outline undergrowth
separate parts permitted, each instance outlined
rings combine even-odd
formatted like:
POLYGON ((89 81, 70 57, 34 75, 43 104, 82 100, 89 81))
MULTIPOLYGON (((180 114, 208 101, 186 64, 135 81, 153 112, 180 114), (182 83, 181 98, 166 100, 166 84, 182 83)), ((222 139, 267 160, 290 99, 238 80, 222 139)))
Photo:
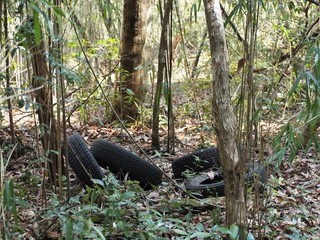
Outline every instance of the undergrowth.
MULTIPOLYGON (((167 200, 155 204, 150 196, 150 193, 144 192, 136 182, 129 181, 125 184, 119 182, 114 175, 110 174, 103 180, 94 180, 96 184, 94 189, 87 187, 85 191, 72 197, 68 200, 61 201, 56 194, 51 194, 47 206, 39 210, 38 214, 33 219, 33 226, 38 226, 33 229, 32 237, 36 239, 43 239, 53 233, 57 233, 59 238, 68 239, 168 239, 172 237, 175 239, 223 239, 224 236, 229 235, 230 239, 237 239, 239 227, 235 226, 228 228, 215 224, 216 220, 214 215, 205 223, 200 221, 194 225, 194 217, 200 217, 189 208, 185 207, 185 201, 177 200, 167 200), (209 229, 205 224, 207 223, 213 223, 209 229)), ((28 237, 24 230, 25 224, 20 223, 18 213, 30 208, 20 197, 14 195, 15 187, 13 181, 6 181, 4 185, 4 194, 1 195, 1 216, 3 216, 2 226, 1 230, 2 234, 2 239, 18 239, 28 237)))

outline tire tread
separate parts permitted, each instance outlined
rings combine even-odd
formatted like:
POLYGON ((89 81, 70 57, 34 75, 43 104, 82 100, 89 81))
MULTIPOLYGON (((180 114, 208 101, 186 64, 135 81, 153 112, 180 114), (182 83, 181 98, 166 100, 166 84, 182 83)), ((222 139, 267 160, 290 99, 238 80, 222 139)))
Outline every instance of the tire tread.
POLYGON ((67 138, 68 144, 68 156, 69 164, 75 173, 77 177, 82 183, 91 187, 94 185, 91 179, 101 179, 105 176, 89 149, 82 137, 77 133, 75 132, 67 138))
POLYGON ((148 162, 131 152, 127 151, 127 150, 103 139, 99 139, 94 141, 92 145, 90 150, 100 166, 106 169, 109 168, 110 171, 116 174, 120 172, 123 176, 128 173, 130 179, 139 181, 141 186, 146 189, 152 188, 152 185, 156 186, 160 184, 163 174, 161 170, 157 167, 148 162))

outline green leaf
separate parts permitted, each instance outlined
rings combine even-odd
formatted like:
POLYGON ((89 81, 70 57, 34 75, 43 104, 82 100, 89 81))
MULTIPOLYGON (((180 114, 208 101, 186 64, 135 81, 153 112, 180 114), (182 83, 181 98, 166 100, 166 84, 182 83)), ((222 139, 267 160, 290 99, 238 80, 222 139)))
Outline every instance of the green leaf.
POLYGON ((191 239, 196 237, 199 238, 205 238, 212 237, 212 234, 211 233, 203 232, 195 232, 197 233, 193 233, 190 237, 191 239))
POLYGON ((37 46, 40 46, 41 40, 41 30, 39 16, 39 12, 40 10, 37 4, 36 4, 34 5, 33 6, 33 24, 34 30, 35 42, 37 46))
POLYGON ((231 20, 237 13, 241 8, 243 3, 243 1, 239 1, 238 3, 227 17, 225 21, 224 26, 226 27, 231 20))
POLYGON ((135 192, 131 191, 126 191, 128 192, 125 192, 122 194, 120 199, 122 200, 133 197, 135 196, 135 192))
POLYGON ((174 223, 178 223, 182 224, 185 222, 183 220, 179 219, 172 218, 168 218, 168 220, 174 223))
POLYGON ((231 234, 231 232, 229 228, 225 227, 222 227, 220 226, 216 228, 216 232, 217 231, 223 234, 231 234))
POLYGON ((135 94, 131 89, 126 89, 126 91, 127 95, 132 96, 136 95, 135 94))
POLYGON ((233 224, 233 225, 230 226, 230 232, 231 230, 230 235, 230 239, 234 240, 237 239, 238 235, 239 237, 239 226, 233 224))
POLYGON ((55 154, 58 155, 60 154, 59 151, 54 150, 50 150, 50 152, 55 154))
POLYGON ((196 223, 196 228, 200 233, 202 231, 204 227, 203 224, 199 223, 197 225, 196 223))
POLYGON ((298 76, 291 89, 289 93, 289 99, 292 95, 296 90, 301 80, 303 75, 301 74, 302 75, 298 76))
POLYGON ((308 71, 307 70, 306 74, 309 79, 313 80, 314 84, 318 87, 319 87, 319 84, 318 79, 317 79, 308 71))
POLYGON ((17 227, 18 223, 18 217, 15 200, 14 193, 14 185, 13 181, 7 181, 5 182, 4 195, 4 201, 7 211, 12 213, 14 217, 14 222, 17 227))
POLYGON ((73 224, 72 220, 67 220, 65 230, 65 234, 66 234, 65 238, 66 240, 70 240, 74 239, 73 236, 73 224))
POLYGON ((91 179, 91 181, 92 181, 96 184, 100 186, 104 186, 104 182, 102 180, 98 179, 91 179))
POLYGON ((192 15, 194 15, 195 19, 194 23, 195 22, 197 22, 197 5, 195 2, 193 5, 192 3, 190 14, 190 22, 192 22, 192 15))
POLYGON ((18 104, 19 108, 23 108, 25 106, 25 102, 23 96, 20 100, 19 98, 18 104))
POLYGON ((82 210, 85 211, 91 211, 98 210, 100 209, 96 206, 90 205, 86 205, 82 207, 82 210))
POLYGON ((188 235, 188 233, 182 230, 178 229, 174 229, 174 232, 180 235, 184 235, 184 236, 188 235))

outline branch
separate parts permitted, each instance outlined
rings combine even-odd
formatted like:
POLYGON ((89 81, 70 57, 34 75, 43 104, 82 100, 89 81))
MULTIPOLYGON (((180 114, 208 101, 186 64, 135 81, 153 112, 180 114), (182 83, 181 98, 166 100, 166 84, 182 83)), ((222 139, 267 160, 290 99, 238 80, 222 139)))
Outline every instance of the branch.
MULTIPOLYGON (((292 54, 287 57, 291 57, 291 58, 287 65, 286 65, 285 69, 280 76, 278 80, 278 82, 279 84, 286 75, 289 68, 291 64, 292 60, 291 60, 294 56, 296 56, 299 51, 301 50, 305 43, 306 38, 307 40, 308 35, 311 31, 313 27, 317 24, 320 19, 320 18, 317 18, 310 26, 306 32, 306 33, 302 41, 293 49, 292 54)), ((279 63, 278 61, 277 63, 279 63)))
POLYGON ((17 94, 2 98, 0 98, 0 102, 10 99, 14 98, 15 97, 23 95, 39 90, 43 88, 43 86, 39 86, 39 87, 32 89, 26 91, 21 93, 17 94))
MULTIPOLYGON (((242 37, 237 29, 237 28, 233 22, 232 22, 230 18, 229 22, 232 28, 236 34, 240 42, 244 42, 244 41, 243 37, 242 37)), ((228 15, 225 10, 221 3, 220 2, 220 7, 222 11, 224 17, 227 18, 228 16, 228 15)))
POLYGON ((309 2, 314 4, 318 6, 320 6, 320 2, 314 1, 316 0, 306 0, 309 2))

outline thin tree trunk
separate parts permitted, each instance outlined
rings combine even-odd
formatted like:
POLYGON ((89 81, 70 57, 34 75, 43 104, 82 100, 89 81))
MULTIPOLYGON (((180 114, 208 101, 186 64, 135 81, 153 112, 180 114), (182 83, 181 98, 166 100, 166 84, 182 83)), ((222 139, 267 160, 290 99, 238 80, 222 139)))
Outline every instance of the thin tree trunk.
MULTIPOLYGON (((12 90, 10 84, 10 58, 9 46, 5 46, 6 48, 5 53, 6 59, 5 63, 6 67, 5 73, 6 77, 6 95, 10 96, 11 94, 12 96, 12 90)), ((15 131, 13 119, 12 106, 11 99, 8 99, 7 102, 9 116, 10 126, 12 144, 15 144, 16 141, 15 136, 15 131)), ((4 7, 4 29, 5 45, 8 44, 9 37, 8 32, 8 8, 7 1, 3 1, 4 7)), ((2 8, 2 1, 0 4, 2 8)))
POLYGON ((213 102, 212 100, 213 109, 214 125, 217 136, 220 158, 225 161, 221 161, 223 170, 226 201, 226 222, 227 226, 234 224, 240 226, 240 239, 244 239, 247 231, 247 215, 245 199, 245 183, 244 185, 245 166, 244 162, 240 159, 236 145, 236 131, 237 131, 235 115, 231 103, 229 80, 228 55, 224 29, 224 24, 222 19, 220 6, 218 0, 204 0, 205 11, 208 30, 209 34, 213 80, 213 102))
POLYGON ((172 0, 168 0, 166 3, 164 16, 162 22, 159 51, 158 58, 158 63, 157 82, 153 108, 153 113, 152 136, 152 145, 154 149, 160 149, 159 136, 159 121, 160 105, 160 101, 163 84, 163 80, 164 78, 167 59, 166 59, 168 48, 168 28, 172 6, 172 0))

